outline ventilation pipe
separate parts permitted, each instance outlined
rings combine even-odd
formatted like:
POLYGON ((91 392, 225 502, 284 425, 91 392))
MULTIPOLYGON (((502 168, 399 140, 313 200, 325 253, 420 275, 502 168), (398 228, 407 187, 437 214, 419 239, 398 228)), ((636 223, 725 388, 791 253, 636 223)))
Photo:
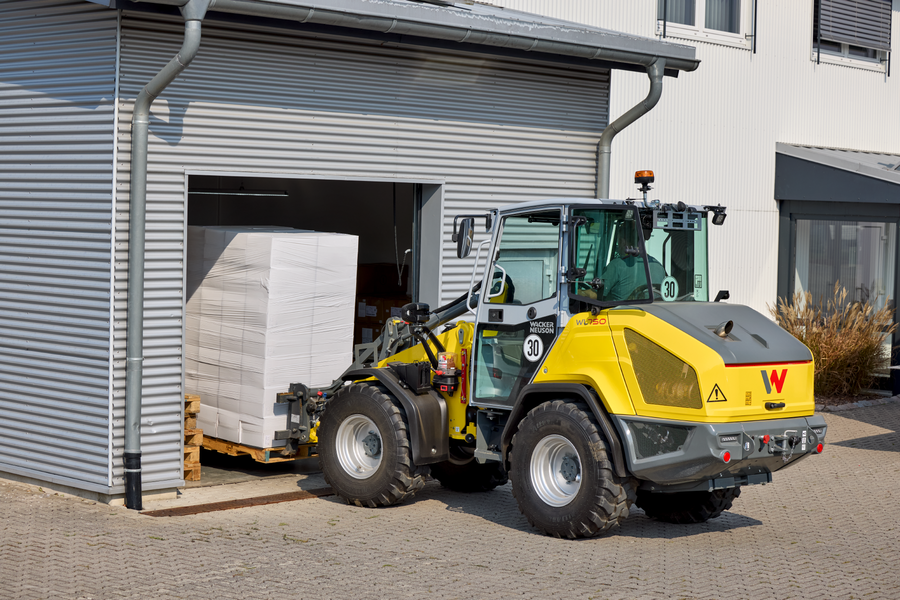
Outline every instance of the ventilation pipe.
POLYGON ((662 83, 667 59, 660 57, 647 67, 647 73, 650 80, 650 89, 647 96, 643 101, 636 105, 605 128, 598 144, 597 185, 596 198, 609 198, 611 145, 614 138, 618 133, 655 107, 660 98, 662 90, 662 83))
POLYGON ((132 123, 129 237, 129 250, 127 318, 125 432, 124 466, 125 470, 125 500, 128 509, 142 510, 140 424, 141 416, 143 337, 144 268, 149 117, 151 104, 190 63, 198 52, 201 36, 201 21, 205 15, 210 0, 175 0, 163 3, 179 6, 185 22, 184 39, 181 49, 157 75, 142 89, 135 102, 132 123))

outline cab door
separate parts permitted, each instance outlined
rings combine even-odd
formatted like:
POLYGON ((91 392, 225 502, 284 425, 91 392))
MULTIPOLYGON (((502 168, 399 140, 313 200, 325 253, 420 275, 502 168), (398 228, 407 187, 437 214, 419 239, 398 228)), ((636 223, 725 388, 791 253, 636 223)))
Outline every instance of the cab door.
POLYGON ((559 293, 561 209, 519 213, 503 217, 484 278, 477 308, 473 366, 472 405, 485 407, 509 408, 513 405, 520 389, 530 382, 556 338, 559 321, 560 299, 559 293))

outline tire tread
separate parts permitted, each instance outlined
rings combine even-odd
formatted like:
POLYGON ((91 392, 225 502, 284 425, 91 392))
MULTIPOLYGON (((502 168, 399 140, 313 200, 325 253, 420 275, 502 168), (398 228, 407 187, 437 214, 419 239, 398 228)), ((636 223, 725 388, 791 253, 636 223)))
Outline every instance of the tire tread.
POLYGON ((630 508, 636 497, 635 479, 618 477, 614 471, 612 463, 609 459, 608 446, 589 407, 582 402, 573 402, 562 400, 552 400, 539 405, 526 414, 512 440, 511 461, 515 465, 514 458, 519 434, 528 424, 528 420, 537 418, 543 414, 552 412, 566 415, 576 422, 588 436, 590 445, 594 450, 594 457, 600 470, 600 483, 592 503, 594 509, 585 513, 581 518, 565 527, 551 528, 541 526, 523 507, 527 502, 524 489, 514 482, 513 493, 518 503, 520 512, 524 514, 531 525, 546 534, 558 537, 592 537, 603 533, 616 526, 629 515, 630 508))
MULTIPOLYGON (((399 452, 388 484, 376 491, 368 498, 347 497, 340 494, 348 503, 361 507, 365 504, 370 507, 387 506, 397 504, 412 496, 424 487, 428 468, 417 468, 412 461, 408 431, 409 427, 407 418, 398 401, 390 395, 383 386, 366 383, 357 383, 340 389, 330 402, 351 394, 360 394, 367 397, 385 411, 392 426, 392 430, 399 452)), ((326 406, 321 429, 327 429, 320 433, 320 439, 326 435, 328 427, 338 427, 337 423, 331 424, 326 418, 328 407, 326 406)), ((327 483, 335 490, 340 489, 340 482, 334 480, 326 469, 322 471, 327 483)))
POLYGON ((643 510, 650 517, 660 521, 678 524, 698 524, 720 516, 725 511, 731 509, 734 500, 740 496, 741 490, 740 486, 708 492, 680 492, 668 494, 643 491, 638 492, 636 505, 643 510))

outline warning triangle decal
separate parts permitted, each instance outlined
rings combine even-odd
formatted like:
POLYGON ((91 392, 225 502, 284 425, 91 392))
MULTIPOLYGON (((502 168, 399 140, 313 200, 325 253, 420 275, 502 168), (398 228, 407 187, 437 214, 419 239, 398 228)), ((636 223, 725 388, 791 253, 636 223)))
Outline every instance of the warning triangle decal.
POLYGON ((716 402, 723 402, 727 400, 717 383, 714 387, 707 400, 707 403, 716 402))

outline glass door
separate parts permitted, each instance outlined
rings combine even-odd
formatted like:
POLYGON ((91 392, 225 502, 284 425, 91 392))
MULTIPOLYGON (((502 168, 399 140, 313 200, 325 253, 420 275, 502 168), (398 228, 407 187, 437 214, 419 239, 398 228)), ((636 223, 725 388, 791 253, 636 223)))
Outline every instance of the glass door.
POLYGON ((861 302, 871 301, 876 309, 884 307, 891 298, 894 288, 896 245, 896 224, 883 222, 803 219, 797 218, 796 224, 795 268, 794 273, 794 292, 811 292, 813 301, 826 300, 831 296, 836 282, 846 288, 850 301, 861 302))
MULTIPOLYGON (((848 302, 870 302, 875 310, 896 305, 894 294, 895 287, 897 230, 896 223, 872 221, 811 219, 795 218, 795 245, 793 283, 793 293, 811 292, 812 303, 824 306, 833 295, 836 283, 848 290, 848 302)), ((884 342, 886 356, 891 356, 892 339, 890 335, 884 342)), ((887 377, 889 364, 885 364, 882 375, 887 377)))
POLYGON ((559 304, 560 210, 545 211, 507 216, 500 223, 499 237, 480 296, 477 314, 474 366, 473 405, 489 407, 511 407, 520 389, 530 381, 555 340, 558 323, 559 304))

